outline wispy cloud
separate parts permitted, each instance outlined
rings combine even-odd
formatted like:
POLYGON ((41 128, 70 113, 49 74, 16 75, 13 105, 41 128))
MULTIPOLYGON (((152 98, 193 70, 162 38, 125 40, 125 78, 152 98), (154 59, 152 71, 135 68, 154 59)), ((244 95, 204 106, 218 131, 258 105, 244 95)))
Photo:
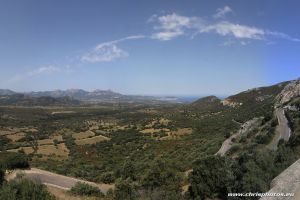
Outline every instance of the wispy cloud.
POLYGON ((17 74, 11 78, 7 81, 9 83, 18 82, 29 78, 38 76, 43 75, 47 75, 55 73, 62 71, 62 69, 52 65, 48 65, 50 66, 43 66, 32 70, 24 73, 22 74, 17 74))
POLYGON ((243 39, 252 39, 259 40, 263 39, 265 35, 265 31, 261 29, 254 27, 247 26, 238 24, 234 24, 229 22, 224 21, 216 24, 209 25, 199 30, 200 33, 205 33, 214 32, 222 36, 226 36, 230 35, 236 37, 234 38, 243 39))
POLYGON ((52 73, 61 71, 61 69, 55 66, 49 65, 51 66, 44 66, 36 69, 27 73, 27 76, 36 76, 42 74, 50 74, 52 73))
POLYGON ((217 9, 215 14, 212 16, 216 19, 223 18, 225 18, 226 15, 230 13, 233 13, 233 10, 228 6, 224 6, 223 8, 219 8, 217 9))
POLYGON ((116 45, 119 43, 128 40, 132 40, 141 39, 145 37, 146 36, 140 35, 133 35, 135 36, 131 36, 125 37, 120 39, 102 43, 97 45, 97 46, 88 52, 81 56, 81 61, 84 62, 96 63, 97 62, 107 62, 112 61, 119 58, 126 57, 130 54, 116 45))
MULTIPOLYGON (((275 31, 270 31, 260 28, 252 26, 248 26, 239 24, 235 24, 230 22, 224 21, 218 23, 206 26, 206 27, 200 29, 198 33, 207 33, 214 32, 222 36, 232 36, 236 38, 237 39, 244 39, 259 40, 263 40, 278 39, 282 39, 289 40, 295 42, 300 42, 300 39, 292 37, 284 33, 275 31)), ((245 41, 240 44, 245 45, 245 41)))
POLYGON ((157 24, 153 27, 156 31, 156 32, 152 34, 151 38, 160 40, 165 41, 170 40, 179 36, 184 35, 186 30, 190 29, 196 24, 199 19, 195 17, 191 17, 183 16, 173 13, 171 14, 162 16, 152 15, 148 21, 156 23, 157 24))
MULTIPOLYGON (((164 41, 171 40, 179 36, 186 35, 193 37, 197 35, 207 33, 213 33, 217 34, 221 36, 231 37, 243 41, 238 42, 242 45, 249 44, 244 40, 260 40, 269 41, 273 39, 280 39, 289 40, 295 42, 300 42, 300 39, 289 36, 288 34, 276 31, 270 31, 262 28, 240 24, 222 20, 217 22, 213 21, 209 22, 209 20, 205 21, 199 17, 190 17, 176 14, 176 13, 161 16, 155 15, 151 16, 148 21, 156 24, 153 28, 154 32, 150 38, 164 41)), ((217 9, 217 12, 214 16, 215 19, 224 18, 227 13, 233 12, 229 6, 225 6, 225 7, 221 9, 217 9)))
POLYGON ((288 35, 284 33, 273 31, 266 31, 266 33, 267 35, 274 36, 274 37, 288 40, 296 42, 300 42, 300 39, 299 38, 295 38, 288 35))

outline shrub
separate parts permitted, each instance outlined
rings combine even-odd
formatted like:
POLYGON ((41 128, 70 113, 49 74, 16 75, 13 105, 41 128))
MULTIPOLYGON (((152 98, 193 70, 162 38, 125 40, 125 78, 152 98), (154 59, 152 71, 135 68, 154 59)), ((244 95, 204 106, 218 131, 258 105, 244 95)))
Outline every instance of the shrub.
POLYGON ((21 178, 22 179, 16 179, 3 184, 2 188, 0 188, 0 199, 3 200, 41 200, 39 199, 48 200, 55 200, 55 197, 50 194, 47 190, 45 186, 38 184, 35 183, 29 180, 21 178))
POLYGON ((93 196, 102 197, 105 195, 100 191, 100 189, 94 186, 92 186, 88 184, 80 182, 78 182, 71 188, 70 192, 75 195, 93 196))
POLYGON ((1 153, 0 154, 0 167, 11 170, 11 169, 22 168, 20 169, 28 168, 29 166, 28 159, 27 155, 19 153, 7 152, 3 152, 1 153))
POLYGON ((121 180, 116 183, 116 187, 114 193, 114 199, 117 200, 131 200, 136 199, 136 195, 137 195, 136 191, 136 187, 135 186, 130 179, 125 179, 127 180, 121 180))
POLYGON ((192 172, 190 176, 190 182, 191 186, 189 187, 188 194, 189 198, 194 199, 201 199, 203 200, 210 197, 214 198, 219 196, 222 200, 227 198, 227 193, 230 192, 234 184, 234 176, 232 172, 230 160, 219 156, 209 156, 204 158, 203 158, 196 162, 192 172))
POLYGON ((4 175, 5 175, 3 170, 0 168, 0 184, 1 186, 4 181, 4 175))

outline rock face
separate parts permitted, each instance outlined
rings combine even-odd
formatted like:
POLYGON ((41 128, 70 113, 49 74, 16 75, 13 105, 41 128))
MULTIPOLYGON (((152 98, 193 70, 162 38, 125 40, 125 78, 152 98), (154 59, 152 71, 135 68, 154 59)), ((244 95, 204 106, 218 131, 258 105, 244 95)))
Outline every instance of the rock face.
POLYGON ((262 200, 299 200, 300 198, 300 160, 297 160, 297 161, 285 170, 279 175, 275 178, 273 180, 271 183, 271 189, 267 192, 270 193, 294 193, 294 197, 263 197, 259 199, 262 200))
POLYGON ((220 102, 225 106, 229 106, 234 108, 239 106, 243 105, 243 103, 235 102, 232 100, 228 98, 220 102))
POLYGON ((282 105, 288 102, 292 99, 296 97, 300 96, 300 79, 294 81, 292 81, 284 87, 284 88, 276 98, 277 104, 282 105))

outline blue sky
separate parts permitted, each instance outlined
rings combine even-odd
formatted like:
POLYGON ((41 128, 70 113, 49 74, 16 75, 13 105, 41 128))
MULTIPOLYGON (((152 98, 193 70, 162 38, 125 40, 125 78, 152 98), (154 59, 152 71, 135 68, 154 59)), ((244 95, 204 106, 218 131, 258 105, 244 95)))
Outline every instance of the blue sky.
POLYGON ((170 1, 158 0, 147 1, 135 0, 103 0, 99 1, 59 0, 44 1, 34 0, 2 0, 0 4, 0 88, 6 88, 18 91, 29 91, 78 88, 89 90, 100 89, 109 89, 126 94, 197 95, 215 94, 220 95, 233 94, 254 87, 267 85, 300 77, 300 28, 298 24, 300 20, 300 1, 284 0, 219 1, 209 0, 170 1))

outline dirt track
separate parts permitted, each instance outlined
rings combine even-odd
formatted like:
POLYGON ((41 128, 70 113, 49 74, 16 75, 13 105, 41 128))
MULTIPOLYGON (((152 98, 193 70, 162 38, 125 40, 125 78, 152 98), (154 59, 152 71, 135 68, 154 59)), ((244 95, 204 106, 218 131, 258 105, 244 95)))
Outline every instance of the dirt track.
POLYGON ((43 184, 48 185, 62 189, 67 190, 71 189, 77 182, 83 182, 97 187, 104 193, 106 193, 109 189, 114 187, 114 185, 104 184, 99 184, 82 180, 80 179, 69 177, 57 174, 43 170, 33 168, 29 170, 18 170, 13 172, 7 176, 8 181, 10 179, 16 178, 15 177, 17 173, 21 173, 25 174, 26 177, 36 182, 43 184))

